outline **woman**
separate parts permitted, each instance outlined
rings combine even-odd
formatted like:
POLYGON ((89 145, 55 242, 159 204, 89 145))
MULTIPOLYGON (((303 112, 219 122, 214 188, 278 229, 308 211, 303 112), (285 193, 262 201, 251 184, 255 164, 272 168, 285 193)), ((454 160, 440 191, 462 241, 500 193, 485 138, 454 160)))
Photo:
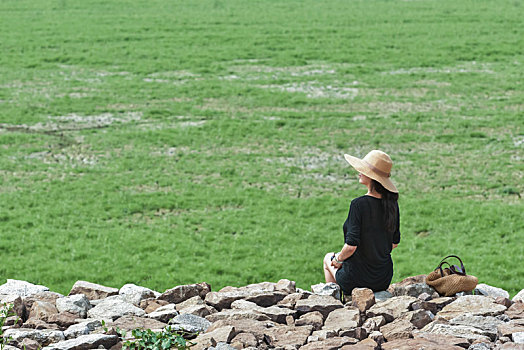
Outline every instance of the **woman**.
POLYGON ((398 190, 390 179, 392 164, 391 158, 385 153, 374 149, 361 159, 345 154, 345 160, 359 172, 359 182, 367 187, 368 191, 365 195, 351 201, 348 217, 343 226, 345 244, 339 253, 327 253, 324 259, 324 271, 326 282, 333 282, 338 283, 345 294, 349 296, 354 288, 363 287, 378 291, 387 289, 393 276, 393 265, 390 253, 398 244, 400 240, 398 198, 398 190))

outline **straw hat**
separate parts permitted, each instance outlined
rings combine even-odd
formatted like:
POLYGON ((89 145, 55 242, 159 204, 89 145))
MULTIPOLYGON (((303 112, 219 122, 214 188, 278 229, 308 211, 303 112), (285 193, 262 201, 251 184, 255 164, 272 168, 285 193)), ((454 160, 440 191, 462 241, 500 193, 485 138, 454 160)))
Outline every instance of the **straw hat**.
POLYGON ((344 153, 344 156, 347 162, 356 170, 372 179, 376 180, 388 190, 395 193, 399 193, 396 187, 390 179, 390 174, 392 166, 392 159, 385 153, 378 150, 372 150, 362 159, 357 158, 344 153))

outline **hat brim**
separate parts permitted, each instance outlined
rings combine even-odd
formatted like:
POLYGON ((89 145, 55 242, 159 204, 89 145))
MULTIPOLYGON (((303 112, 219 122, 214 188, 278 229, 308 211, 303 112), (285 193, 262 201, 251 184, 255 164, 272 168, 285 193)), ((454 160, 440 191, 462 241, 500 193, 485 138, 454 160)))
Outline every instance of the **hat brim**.
POLYGON ((353 156, 347 154, 343 154, 345 159, 354 169, 363 174, 377 181, 381 184, 388 190, 391 192, 398 193, 398 191, 396 187, 390 179, 389 177, 382 176, 378 174, 369 167, 363 160, 353 156))

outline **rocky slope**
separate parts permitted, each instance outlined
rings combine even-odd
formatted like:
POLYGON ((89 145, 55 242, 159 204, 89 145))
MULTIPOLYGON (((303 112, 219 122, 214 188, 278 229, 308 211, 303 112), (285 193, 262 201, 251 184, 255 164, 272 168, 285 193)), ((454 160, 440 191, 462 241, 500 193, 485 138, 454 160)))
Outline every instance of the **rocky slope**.
POLYGON ((452 297, 441 297, 430 287, 424 283, 424 276, 414 276, 390 287, 388 291, 374 293, 368 289, 356 289, 344 302, 340 302, 340 291, 335 284, 321 284, 313 286, 311 292, 298 289, 293 281, 281 280, 276 283, 264 282, 241 287, 227 287, 213 292, 207 283, 177 286, 162 293, 131 284, 115 289, 83 281, 76 282, 67 297, 48 290, 48 288, 23 281, 9 280, 0 287, 0 302, 13 306, 15 315, 7 318, 3 328, 4 339, 10 340, 5 349, 61 349, 78 350, 99 348, 112 349, 121 348, 123 339, 115 330, 149 329, 160 331, 168 326, 194 334, 195 350, 204 349, 382 349, 386 350, 399 349, 524 349, 524 289, 511 300, 507 291, 483 284, 479 285, 472 295, 459 295, 452 297))

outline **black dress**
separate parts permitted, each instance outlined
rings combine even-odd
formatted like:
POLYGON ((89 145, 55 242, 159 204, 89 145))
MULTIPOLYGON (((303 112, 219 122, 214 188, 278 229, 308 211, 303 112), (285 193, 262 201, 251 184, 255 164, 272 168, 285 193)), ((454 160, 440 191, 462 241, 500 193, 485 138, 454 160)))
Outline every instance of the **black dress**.
MULTIPOLYGON (((393 275, 393 263, 391 257, 392 244, 398 244, 400 240, 399 220, 397 220, 396 230, 392 233, 386 231, 385 226, 384 210, 382 206, 381 199, 366 195, 356 198, 351 202, 348 217, 343 226, 345 244, 358 247, 353 255, 344 261, 341 268, 336 272, 336 280, 345 294, 350 295, 353 289, 364 287, 377 291, 388 289, 393 275)), ((399 212, 397 203, 397 216, 399 219, 399 212)))

